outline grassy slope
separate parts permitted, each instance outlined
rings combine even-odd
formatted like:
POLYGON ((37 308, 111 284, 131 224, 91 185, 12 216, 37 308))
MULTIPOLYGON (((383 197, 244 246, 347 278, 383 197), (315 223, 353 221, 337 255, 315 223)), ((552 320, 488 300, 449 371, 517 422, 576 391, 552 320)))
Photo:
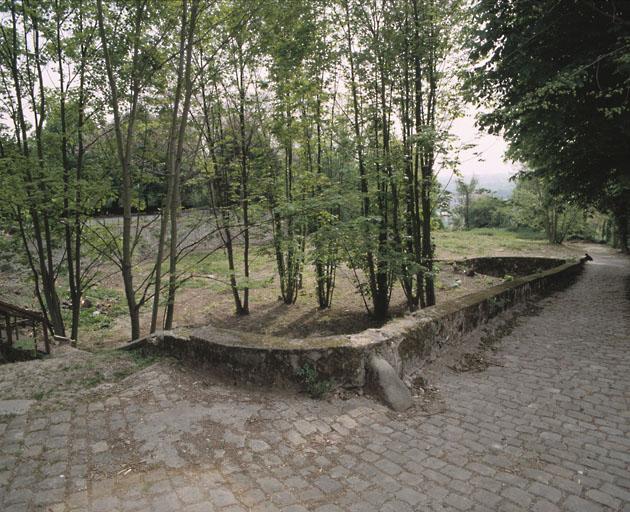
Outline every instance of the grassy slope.
POLYGON ((434 235, 438 259, 454 259, 479 256, 518 256, 522 255, 531 256, 542 256, 566 258, 574 257, 582 254, 578 246, 570 244, 560 245, 549 244, 543 236, 532 232, 518 232, 502 229, 491 229, 486 228, 467 231, 437 231, 434 235))

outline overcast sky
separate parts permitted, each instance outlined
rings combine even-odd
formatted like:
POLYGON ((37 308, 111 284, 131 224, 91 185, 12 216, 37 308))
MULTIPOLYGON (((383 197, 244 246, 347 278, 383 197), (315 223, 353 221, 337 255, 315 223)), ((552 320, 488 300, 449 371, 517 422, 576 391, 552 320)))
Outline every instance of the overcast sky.
MULTIPOLYGON (((477 177, 481 186, 497 192, 503 196, 507 196, 513 187, 513 183, 508 180, 517 171, 518 166, 509 161, 504 161, 504 153, 508 147, 502 137, 490 135, 479 130, 475 125, 475 111, 471 110, 466 116, 455 121, 452 128, 453 133, 458 136, 462 144, 476 144, 474 148, 462 152, 460 170, 465 181, 469 181, 473 175, 477 177)), ((448 189, 454 189, 455 178, 451 177, 450 173, 445 173, 439 176, 439 181, 445 185, 450 182, 448 189)))

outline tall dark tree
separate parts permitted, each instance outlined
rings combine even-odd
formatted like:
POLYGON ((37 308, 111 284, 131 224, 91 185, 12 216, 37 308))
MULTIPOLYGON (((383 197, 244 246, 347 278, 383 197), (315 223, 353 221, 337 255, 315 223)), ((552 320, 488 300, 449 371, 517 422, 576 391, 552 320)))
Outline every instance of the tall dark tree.
POLYGON ((501 132, 510 143, 510 157, 526 162, 535 174, 547 177, 553 192, 612 213, 616 217, 621 247, 628 250, 628 222, 630 203, 630 54, 630 3, 599 0, 576 0, 572 1, 480 0, 473 6, 474 24, 469 36, 470 55, 476 65, 469 81, 472 98, 481 105, 492 105, 491 111, 480 117, 481 124, 491 132, 501 132))

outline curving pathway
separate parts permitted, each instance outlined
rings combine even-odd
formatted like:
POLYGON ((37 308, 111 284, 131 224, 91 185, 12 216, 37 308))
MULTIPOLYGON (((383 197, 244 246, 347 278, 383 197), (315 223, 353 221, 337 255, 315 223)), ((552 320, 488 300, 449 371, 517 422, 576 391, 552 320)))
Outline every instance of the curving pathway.
POLYGON ((77 393, 63 393, 67 373, 92 364, 84 353, 70 351, 51 361, 0 366, 0 398, 33 398, 28 392, 53 382, 60 391, 23 404, 3 415, 0 403, 0 510, 6 512, 36 510, 56 511, 87 510, 98 512, 133 511, 334 511, 558 511, 630 510, 630 261, 600 248, 575 285, 544 300, 537 316, 526 316, 497 344, 496 364, 481 372, 456 373, 447 369, 436 374, 437 407, 423 407, 422 399, 412 411, 399 416, 363 396, 317 402, 294 394, 237 388, 171 362, 160 362, 122 380, 109 382, 77 393))

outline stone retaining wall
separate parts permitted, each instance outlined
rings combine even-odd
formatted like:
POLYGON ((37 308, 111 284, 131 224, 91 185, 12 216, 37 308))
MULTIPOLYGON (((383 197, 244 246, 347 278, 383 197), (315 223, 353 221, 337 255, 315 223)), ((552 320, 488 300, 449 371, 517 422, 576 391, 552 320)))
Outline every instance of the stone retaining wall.
POLYGON ((422 365, 433 352, 460 339, 466 334, 507 309, 536 295, 543 295, 568 285, 583 268, 585 260, 565 263, 548 270, 515 279, 469 295, 427 308, 388 323, 379 330, 382 334, 381 342, 373 349, 387 360, 398 372, 402 376, 422 365))
POLYGON ((505 283, 392 320, 380 328, 367 330, 353 335, 312 338, 292 340, 206 327, 199 329, 183 329, 172 332, 163 332, 127 345, 127 349, 141 347, 146 350, 157 351, 216 369, 222 369, 239 379, 260 384, 274 384, 295 380, 295 371, 309 363, 317 370, 318 378, 331 380, 344 387, 363 387, 366 383, 366 368, 371 357, 375 355, 385 359, 400 377, 423 365, 431 354, 448 344, 452 343, 506 309, 537 294, 545 294, 567 285, 582 269, 586 259, 575 262, 568 262, 538 273, 514 279, 505 283))
POLYGON ((239 344, 241 334, 220 329, 204 328, 203 334, 195 331, 184 332, 176 331, 165 332, 140 340, 139 344, 144 348, 201 365, 230 375, 242 382, 264 385, 280 385, 295 380, 296 371, 309 363, 316 369, 320 378, 332 380, 336 383, 349 387, 363 386, 365 382, 365 348, 348 345, 333 346, 325 344, 314 346, 292 347, 285 344, 255 347, 239 344), (223 338, 222 343, 216 343, 214 333, 223 338))
POLYGON ((506 276, 522 277, 542 272, 559 266, 565 263, 567 260, 538 257, 511 257, 481 257, 471 258, 461 261, 455 263, 470 269, 477 273, 502 278, 506 276))

